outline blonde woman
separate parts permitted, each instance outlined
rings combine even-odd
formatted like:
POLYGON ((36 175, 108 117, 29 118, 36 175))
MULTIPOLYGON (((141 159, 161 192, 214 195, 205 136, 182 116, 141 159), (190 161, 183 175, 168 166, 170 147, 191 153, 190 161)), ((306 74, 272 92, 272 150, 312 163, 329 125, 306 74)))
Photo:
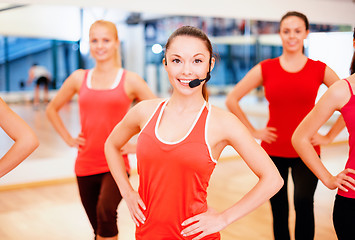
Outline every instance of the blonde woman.
MULTIPOLYGON (((111 22, 100 20, 92 24, 89 34, 90 52, 96 63, 95 68, 88 70, 79 69, 72 73, 64 83, 55 97, 49 104, 47 108, 47 115, 54 127, 63 139, 69 146, 78 148, 78 154, 75 165, 75 169, 81 200, 93 228, 96 239, 117 239, 118 235, 117 222, 117 207, 122 198, 120 193, 110 173, 104 153, 104 142, 116 124, 120 122, 130 107, 133 100, 143 100, 155 97, 144 80, 136 74, 126 70, 121 67, 119 48, 120 43, 118 38, 116 25, 111 22), (79 96, 78 101, 80 109, 81 133, 77 136, 71 136, 60 117, 59 110, 72 99, 75 94, 79 96)), ((129 175, 130 168, 127 155, 124 155, 126 175, 129 175)))

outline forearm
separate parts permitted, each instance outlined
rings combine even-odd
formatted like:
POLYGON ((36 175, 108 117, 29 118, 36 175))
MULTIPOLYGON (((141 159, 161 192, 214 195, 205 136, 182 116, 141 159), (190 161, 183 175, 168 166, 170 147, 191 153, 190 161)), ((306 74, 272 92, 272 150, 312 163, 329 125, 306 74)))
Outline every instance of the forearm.
POLYGON ((63 122, 58 113, 58 111, 50 107, 50 105, 49 105, 46 111, 47 116, 54 128, 66 143, 70 146, 72 146, 72 142, 73 138, 65 126, 63 122))
POLYGON ((226 219, 228 225, 235 221, 240 219, 251 212, 256 209, 270 199, 273 195, 277 193, 283 184, 283 179, 276 173, 271 175, 260 178, 257 184, 241 199, 234 205, 230 208, 226 210, 222 213, 224 219, 226 219))
POLYGON ((345 127, 345 123, 343 118, 341 114, 333 125, 327 134, 328 135, 326 135, 330 142, 332 142, 335 138, 345 127))
POLYGON ((115 146, 110 140, 110 138, 109 137, 105 144, 105 154, 110 171, 116 183, 119 188, 121 193, 124 198, 130 193, 134 191, 132 186, 127 175, 124 160, 121 153, 120 154, 120 149, 115 146))
POLYGON ((6 174, 17 166, 25 159, 38 147, 39 143, 37 137, 32 133, 28 133, 24 138, 17 140, 7 152, 0 160, 0 177, 4 176, 6 174))
POLYGON ((333 177, 331 173, 327 170, 311 143, 309 138, 305 136, 299 136, 297 132, 295 132, 295 134, 292 140, 292 143, 295 149, 301 158, 302 160, 307 166, 317 177, 321 181, 322 181, 324 185, 328 187, 329 180, 333 177))
POLYGON ((237 116, 240 121, 248 128, 250 132, 254 132, 255 130, 255 129, 250 122, 242 109, 238 101, 230 98, 227 98, 226 105, 229 111, 233 113, 236 117, 237 116))

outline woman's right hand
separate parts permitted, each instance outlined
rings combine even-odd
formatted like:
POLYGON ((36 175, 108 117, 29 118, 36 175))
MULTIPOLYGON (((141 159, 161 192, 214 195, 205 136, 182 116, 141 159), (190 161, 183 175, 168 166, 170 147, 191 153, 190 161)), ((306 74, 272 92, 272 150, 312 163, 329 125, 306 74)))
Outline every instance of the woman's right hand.
POLYGON ((324 183, 329 189, 333 190, 337 188, 338 188, 343 191, 348 192, 348 189, 351 189, 355 191, 355 179, 347 175, 350 174, 348 173, 355 174, 355 170, 353 169, 348 168, 344 170, 337 175, 332 177, 328 183, 324 183))
POLYGON ((146 219, 141 209, 146 210, 146 207, 138 192, 136 191, 131 191, 129 194, 124 197, 125 200, 127 205, 130 212, 131 217, 138 228, 140 226, 140 222, 143 225, 146 219))
POLYGON ((70 147, 74 147, 80 150, 81 147, 85 145, 85 138, 83 137, 83 133, 79 133, 77 137, 75 138, 71 138, 71 139, 67 141, 67 143, 70 147))
POLYGON ((276 128, 272 127, 265 127, 267 128, 259 129, 255 129, 252 133, 253 137, 260 140, 265 142, 269 144, 276 141, 277 137, 276 130, 276 128))

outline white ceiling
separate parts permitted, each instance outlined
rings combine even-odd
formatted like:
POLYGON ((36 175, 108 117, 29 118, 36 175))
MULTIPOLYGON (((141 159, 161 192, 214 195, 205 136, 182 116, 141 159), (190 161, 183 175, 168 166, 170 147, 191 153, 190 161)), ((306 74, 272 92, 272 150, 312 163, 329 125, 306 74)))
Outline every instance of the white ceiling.
POLYGON ((176 15, 207 16, 264 20, 275 21, 279 21, 280 17, 288 11, 293 10, 299 11, 305 13, 308 17, 311 23, 338 24, 355 25, 355 4, 354 0, 219 0, 217 1, 207 0, 103 0, 0 0, 0 29, 0 34, 9 34, 34 35, 43 34, 52 37, 68 39, 69 35, 73 35, 76 39, 80 33, 76 33, 80 27, 80 22, 79 11, 80 7, 91 8, 97 7, 118 10, 122 12, 136 12, 153 14, 176 15), (1 10, 16 5, 28 5, 26 6, 4 11, 1 10), (35 29, 40 29, 40 32, 36 32, 35 29))

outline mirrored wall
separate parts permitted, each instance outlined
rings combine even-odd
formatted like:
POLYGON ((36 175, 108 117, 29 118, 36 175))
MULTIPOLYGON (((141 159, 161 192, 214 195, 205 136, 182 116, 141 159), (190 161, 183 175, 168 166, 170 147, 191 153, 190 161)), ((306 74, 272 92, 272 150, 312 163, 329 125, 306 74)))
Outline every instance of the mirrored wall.
MULTIPOLYGON (((264 59, 278 57, 282 51, 281 42, 278 35, 279 22, 272 22, 244 19, 240 19, 186 16, 154 16, 146 17, 142 14, 124 13, 106 9, 87 8, 81 9, 82 27, 82 38, 78 41, 67 41, 55 39, 33 38, 28 38, 13 36, 0 36, 0 92, 25 91, 34 87, 26 85, 28 69, 35 63, 42 65, 49 69, 53 76, 52 89, 58 89, 69 74, 79 68, 90 68, 94 66, 94 62, 90 57, 88 50, 88 29, 93 21, 103 18, 115 22, 119 30, 119 36, 121 43, 123 66, 129 70, 137 72, 148 82, 153 91, 160 95, 165 95, 169 90, 169 85, 165 71, 162 65, 162 59, 164 55, 164 45, 168 37, 174 30, 183 25, 192 25, 200 28, 208 34, 213 44, 217 60, 209 85, 213 89, 212 93, 223 94, 227 91, 228 87, 232 86, 242 79, 247 72, 256 64, 264 59)), ((339 76, 348 74, 344 68, 351 60, 351 36, 352 26, 311 24, 310 28, 311 32, 309 39, 305 44, 305 53, 311 58, 331 63, 333 69, 339 69, 339 76), (342 65, 342 69, 333 65, 342 65), (337 39, 332 42, 328 39, 337 39), (328 49, 334 49, 333 53, 328 49)))

